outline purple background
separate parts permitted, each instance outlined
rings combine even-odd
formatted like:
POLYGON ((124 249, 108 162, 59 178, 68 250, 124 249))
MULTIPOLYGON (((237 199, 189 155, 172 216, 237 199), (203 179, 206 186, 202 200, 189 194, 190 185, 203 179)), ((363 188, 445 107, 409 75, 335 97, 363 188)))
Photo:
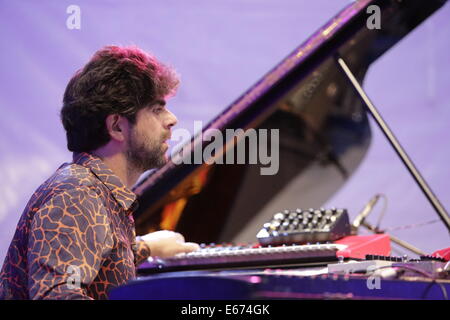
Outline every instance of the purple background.
MULTIPOLYGON (((269 0, 109 1, 53 0, 31 1, 0 0, 0 84, 0 261, 2 261, 21 213, 33 191, 62 163, 71 159, 71 155, 65 148, 65 136, 58 117, 63 91, 72 74, 86 63, 96 50, 107 44, 129 45, 133 44, 153 53, 163 61, 174 66, 181 75, 182 84, 178 94, 168 105, 180 120, 178 126, 193 131, 193 120, 209 121, 350 1, 346 0, 269 0), (66 26, 66 9, 71 3, 81 7, 81 30, 69 30, 66 26)), ((365 87, 369 95, 446 208, 450 208, 449 175, 447 166, 450 161, 449 137, 450 107, 449 93, 450 73, 449 49, 450 5, 446 5, 374 64, 366 76, 365 87)), ((382 192, 390 199, 382 226, 388 228, 437 220, 436 215, 376 127, 372 125, 374 137, 372 145, 363 164, 339 193, 325 205, 349 208, 352 218, 375 193, 382 192)), ((421 227, 391 232, 428 252, 450 246, 448 233, 438 221, 421 227)), ((376 215, 369 219, 376 223, 376 215)), ((374 210, 380 213, 381 205, 374 210)))

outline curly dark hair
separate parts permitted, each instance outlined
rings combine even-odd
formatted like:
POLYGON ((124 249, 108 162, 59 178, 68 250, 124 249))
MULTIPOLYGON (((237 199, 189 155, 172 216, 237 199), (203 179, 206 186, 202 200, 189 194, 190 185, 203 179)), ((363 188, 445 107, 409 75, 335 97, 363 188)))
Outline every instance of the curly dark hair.
POLYGON ((156 100, 175 93, 179 83, 179 79, 174 70, 158 61, 149 54, 136 47, 129 47, 107 46, 96 52, 89 62, 82 69, 77 71, 68 84, 64 93, 63 104, 60 115, 67 137, 67 148, 74 152, 90 152, 106 144, 110 139, 105 122, 106 117, 111 114, 123 115, 134 125, 136 113, 156 100))

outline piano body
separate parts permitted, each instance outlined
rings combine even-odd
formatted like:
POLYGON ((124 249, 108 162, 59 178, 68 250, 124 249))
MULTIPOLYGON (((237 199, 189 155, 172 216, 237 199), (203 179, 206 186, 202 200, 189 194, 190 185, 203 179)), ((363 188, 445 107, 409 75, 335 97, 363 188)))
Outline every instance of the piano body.
MULTIPOLYGON (((206 243, 253 241, 259 229, 275 212, 287 208, 318 208, 338 190, 362 161, 370 144, 371 132, 364 106, 345 76, 339 69, 335 59, 336 53, 343 58, 361 83, 370 64, 383 54, 442 5, 445 1, 392 0, 372 1, 363 0, 355 2, 344 9, 289 55, 206 126, 203 131, 213 128, 223 132, 227 129, 279 129, 279 172, 274 175, 260 175, 261 164, 175 164, 171 162, 142 181, 134 188, 139 198, 139 206, 135 214, 137 233, 142 234, 159 229, 172 229, 180 232, 191 241, 206 243), (367 8, 374 5, 381 9, 381 29, 368 29, 367 24, 367 8)), ((203 149, 209 142, 194 138, 185 146, 193 151, 199 144, 203 149)), ((235 151, 234 141, 230 141, 224 149, 224 153, 235 151)))
MULTIPOLYGON (((225 134, 225 129, 279 129, 279 164, 278 173, 274 175, 261 175, 262 164, 176 164, 171 161, 141 181, 133 190, 138 194, 139 206, 135 214, 137 234, 142 234, 160 229, 170 229, 182 233, 186 239, 200 243, 255 242, 255 236, 261 228, 275 213, 284 209, 307 208, 319 208, 340 188, 363 160, 371 142, 371 133, 365 106, 346 76, 338 66, 337 57, 341 57, 361 84, 371 64, 444 4, 446 0, 362 0, 354 2, 346 7, 289 55, 206 126, 202 133, 209 129, 217 129, 225 134), (381 10, 381 29, 368 28, 367 21, 371 15, 366 9, 374 5, 381 10)), ((193 283, 209 285, 235 286, 249 289, 247 281, 245 285, 232 277, 223 277, 224 269, 213 276, 218 282, 211 285, 211 273, 205 278, 196 273, 184 274, 184 290, 193 283), (225 278, 235 280, 226 283, 225 278)), ((136 282, 121 292, 131 297, 129 288, 143 288, 149 280, 158 288, 175 279, 176 275, 157 275, 142 282, 136 282)), ((199 135, 187 143, 184 148, 188 154, 197 148, 203 149, 210 143, 199 135)), ((232 152, 236 155, 237 144, 246 142, 242 135, 228 140, 221 151, 223 155, 232 152)), ((245 143, 247 155, 254 146, 245 143)), ((162 298, 181 298, 161 295, 162 298)), ((115 291, 115 297, 122 296, 115 291)), ((225 294, 222 298, 231 298, 225 294)))

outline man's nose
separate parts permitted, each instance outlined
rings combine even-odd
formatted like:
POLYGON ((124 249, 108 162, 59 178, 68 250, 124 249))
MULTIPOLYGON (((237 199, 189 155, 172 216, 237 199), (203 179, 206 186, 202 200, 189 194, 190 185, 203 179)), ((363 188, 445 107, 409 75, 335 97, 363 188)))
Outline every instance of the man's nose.
POLYGON ((174 114, 171 111, 167 110, 168 112, 168 116, 166 121, 166 125, 167 129, 169 129, 177 124, 178 120, 174 114))

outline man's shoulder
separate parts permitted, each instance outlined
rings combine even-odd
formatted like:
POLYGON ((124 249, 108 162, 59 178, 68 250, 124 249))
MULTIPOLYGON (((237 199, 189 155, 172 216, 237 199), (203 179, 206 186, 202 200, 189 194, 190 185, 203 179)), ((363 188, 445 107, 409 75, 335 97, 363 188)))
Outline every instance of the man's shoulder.
POLYGON ((34 212, 52 201, 62 201, 57 207, 63 207, 77 201, 88 198, 100 204, 103 203, 101 194, 104 194, 100 181, 89 168, 74 163, 66 164, 61 166, 44 182, 37 188, 29 200, 23 212, 23 217, 27 217, 34 216, 34 212))
POLYGON ((92 171, 88 168, 78 164, 74 163, 64 164, 59 168, 55 172, 44 184, 46 183, 52 186, 64 185, 68 187, 72 186, 73 188, 86 187, 90 187, 98 184, 98 180, 92 171))
POLYGON ((92 190, 97 190, 100 186, 99 181, 90 169, 75 163, 66 164, 66 163, 59 168, 36 190, 36 194, 50 194, 54 195, 62 193, 69 193, 92 190))

